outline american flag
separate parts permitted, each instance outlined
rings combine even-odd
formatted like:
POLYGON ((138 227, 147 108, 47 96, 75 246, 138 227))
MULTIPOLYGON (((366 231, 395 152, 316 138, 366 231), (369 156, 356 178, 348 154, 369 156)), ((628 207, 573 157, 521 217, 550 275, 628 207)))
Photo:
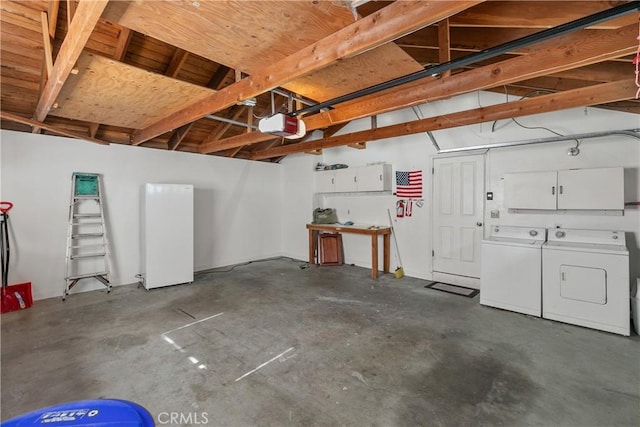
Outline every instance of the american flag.
POLYGON ((410 171, 406 172, 396 171, 396 195, 400 198, 422 198, 422 171, 410 171))

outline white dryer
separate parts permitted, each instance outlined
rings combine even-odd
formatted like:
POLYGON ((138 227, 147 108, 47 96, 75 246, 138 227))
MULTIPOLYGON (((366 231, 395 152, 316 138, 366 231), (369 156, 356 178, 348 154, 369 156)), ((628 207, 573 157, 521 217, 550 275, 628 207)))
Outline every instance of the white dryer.
POLYGON ((543 262, 543 317, 568 323, 630 336, 630 313, 628 297, 630 291, 629 278, 629 256, 625 241, 625 233, 621 231, 611 231, 564 229, 549 229, 548 240, 543 246, 542 252, 543 262))
POLYGON ((480 304, 541 317, 541 291, 542 259, 541 249, 546 237, 546 229, 542 228, 505 226, 491 226, 490 237, 481 242, 481 263, 480 304))

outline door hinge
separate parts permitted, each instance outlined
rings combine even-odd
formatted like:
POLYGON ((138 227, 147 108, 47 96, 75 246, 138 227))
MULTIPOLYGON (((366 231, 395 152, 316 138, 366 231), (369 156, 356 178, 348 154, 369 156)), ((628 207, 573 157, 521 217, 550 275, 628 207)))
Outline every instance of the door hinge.
POLYGON ((436 256, 435 255, 435 251, 433 249, 432 251, 432 257, 436 256))

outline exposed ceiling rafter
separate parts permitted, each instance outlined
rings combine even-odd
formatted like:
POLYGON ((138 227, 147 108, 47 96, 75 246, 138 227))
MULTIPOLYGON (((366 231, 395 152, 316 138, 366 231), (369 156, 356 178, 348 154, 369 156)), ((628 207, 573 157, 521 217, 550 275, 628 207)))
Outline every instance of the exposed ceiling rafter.
POLYGON ((553 94, 537 96, 532 98, 439 116, 342 135, 304 143, 298 143, 256 152, 251 155, 251 159, 258 160, 285 155, 353 144, 457 127, 503 119, 563 110, 576 107, 583 106, 586 99, 590 105, 602 103, 619 101, 633 98, 634 80, 630 79, 624 81, 602 84, 553 94))
POLYGON ((396 2, 368 17, 364 18, 293 54, 264 68, 261 72, 249 76, 190 106, 167 117, 148 127, 134 132, 133 143, 138 144, 182 125, 223 109, 232 105, 239 101, 259 95, 296 78, 323 68, 334 62, 366 51, 448 17, 482 1, 452 1, 450 2, 396 2))
POLYGON ((49 76, 35 110, 34 119, 41 122, 46 118, 70 73, 86 44, 103 11, 109 0, 95 0, 93 1, 84 1, 79 3, 75 14, 58 54, 50 76, 49 76))
MULTIPOLYGON (((557 46, 464 72, 437 81, 428 79, 385 91, 382 96, 371 95, 333 110, 311 116, 304 119, 308 131, 320 129, 376 114, 380 114, 427 102, 431 102, 474 91, 498 87, 528 78, 532 78, 573 69, 594 63, 630 54, 637 48, 637 26, 631 25, 615 31, 613 35, 593 32, 573 34, 560 37, 557 41, 557 46)), ((241 135, 218 141, 217 146, 225 149, 256 143, 270 139, 271 135, 255 133, 249 135, 241 135)), ((201 153, 209 152, 213 147, 204 143, 200 148, 201 153)))

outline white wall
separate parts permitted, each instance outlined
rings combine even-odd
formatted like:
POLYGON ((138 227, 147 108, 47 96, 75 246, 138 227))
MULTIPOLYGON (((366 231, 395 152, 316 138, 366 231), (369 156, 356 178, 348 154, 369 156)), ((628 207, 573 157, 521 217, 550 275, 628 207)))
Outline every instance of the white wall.
MULTIPOLYGON (((568 228, 626 230, 631 262, 631 277, 639 276, 640 215, 637 207, 627 207, 623 216, 610 216, 570 213, 513 214, 506 211, 502 204, 502 175, 507 172, 619 166, 625 167, 625 202, 640 201, 640 141, 622 136, 612 136, 605 138, 583 140, 580 155, 573 157, 566 155, 568 148, 576 144, 572 141, 490 150, 485 154, 486 164, 485 173, 486 191, 494 191, 494 200, 485 204, 485 232, 494 224, 552 227, 559 225, 568 228), (500 209, 501 219, 488 218, 491 209, 500 209)), ((425 206, 421 209, 413 208, 413 218, 393 219, 404 269, 408 276, 431 279, 431 211, 432 189, 431 168, 436 152, 425 133, 398 138, 369 142, 365 150, 342 147, 324 150, 321 161, 317 156, 308 156, 328 164, 343 163, 355 167, 381 161, 391 164, 394 170, 423 170, 425 206)), ((523 117, 517 120, 525 126, 544 126, 562 134, 640 128, 640 120, 637 115, 592 108, 581 108, 559 112, 523 117)), ((545 129, 524 129, 510 121, 499 121, 492 131, 492 122, 433 132, 442 149, 555 136, 545 129)), ((315 196, 318 206, 337 208, 339 220, 388 225, 387 209, 394 213, 396 197, 389 195, 349 195, 315 196)), ((424 118, 504 102, 505 96, 486 92, 479 92, 420 106, 424 118)), ((344 235, 345 262, 367 267, 371 264, 368 239, 352 235, 344 235)), ((378 116, 378 127, 416 119, 416 114, 410 109, 378 116)), ((370 120, 364 119, 350 123, 339 134, 370 128, 370 120)))
MULTIPOLYGON (((144 182, 191 183, 195 185, 195 270, 203 269, 280 255, 303 259, 308 257, 307 223, 311 221, 313 207, 337 207, 339 220, 388 225, 387 208, 394 214, 396 198, 390 194, 314 196, 314 167, 317 162, 344 163, 354 167, 376 162, 389 162, 395 170, 424 170, 424 208, 414 206, 412 218, 393 219, 404 269, 408 276, 431 279, 431 240, 432 160, 436 152, 425 134, 370 142, 365 150, 342 147, 324 150, 322 157, 302 154, 287 156, 280 165, 117 145, 105 147, 65 138, 1 131, 0 136, 0 199, 15 202, 11 217, 13 245, 10 282, 32 281, 36 299, 62 295, 65 247, 71 172, 77 171, 103 173, 115 264, 114 284, 132 283, 139 272, 139 189, 144 182)), ((632 277, 640 275, 640 213, 637 207, 628 207, 623 217, 566 213, 512 214, 502 207, 502 175, 507 172, 614 166, 625 166, 625 202, 640 201, 640 143, 636 140, 619 136, 605 138, 582 141, 580 156, 572 157, 565 155, 572 141, 490 150, 486 155, 486 191, 494 191, 494 200, 485 204, 485 231, 491 224, 627 230, 627 242, 631 253, 632 277), (500 209, 501 219, 491 220, 487 212, 500 209)), ((640 127, 637 115, 588 108, 520 118, 520 122, 528 126, 545 126, 564 134, 640 127)), ((434 132, 441 148, 448 148, 551 136, 549 131, 524 129, 509 121, 501 121, 494 128, 488 123, 434 132)), ((474 93, 450 100, 422 105, 421 109, 425 117, 502 102, 505 97, 490 93, 474 93)), ((371 264, 369 238, 344 234, 345 262, 367 267, 371 264)), ((380 115, 377 126, 413 120, 417 117, 411 109, 380 115)), ((369 119, 349 123, 341 133, 370 128, 369 119)), ((77 291, 100 288, 88 281, 76 287, 77 291)), ((392 270, 397 262, 392 254, 392 270)))
MULTIPOLYGON (((140 272, 140 189, 145 182, 189 183, 195 186, 195 271, 199 270, 274 256, 282 255, 282 224, 280 212, 283 202, 281 165, 118 145, 102 146, 71 139, 7 131, 1 131, 1 198, 15 203, 10 218, 12 244, 9 283, 32 281, 35 300, 60 295, 64 285, 66 237, 72 171, 103 173, 114 274, 111 281, 116 285, 136 282, 135 275, 140 272)), ((98 284, 85 280, 74 287, 74 292, 101 288, 98 284)))

